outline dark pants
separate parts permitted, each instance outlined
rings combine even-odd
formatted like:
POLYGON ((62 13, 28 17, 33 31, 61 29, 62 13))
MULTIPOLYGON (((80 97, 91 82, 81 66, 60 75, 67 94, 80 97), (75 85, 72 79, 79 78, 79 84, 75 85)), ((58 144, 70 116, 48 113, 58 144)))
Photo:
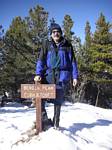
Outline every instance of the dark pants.
POLYGON ((42 129, 45 131, 46 130, 51 126, 53 126, 57 128, 59 127, 60 116, 61 106, 60 104, 54 104, 54 113, 53 120, 49 119, 47 115, 47 113, 45 107, 45 102, 47 102, 43 100, 42 103, 42 129))
POLYGON ((62 105, 54 105, 54 114, 53 121, 54 127, 59 127, 60 116, 61 106, 62 105))

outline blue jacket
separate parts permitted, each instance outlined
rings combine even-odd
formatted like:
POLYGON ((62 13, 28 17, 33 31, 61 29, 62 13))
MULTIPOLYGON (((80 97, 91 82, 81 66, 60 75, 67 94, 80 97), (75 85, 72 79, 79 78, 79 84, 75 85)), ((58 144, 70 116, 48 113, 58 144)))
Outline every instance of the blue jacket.
POLYGON ((71 78, 73 79, 77 79, 78 77, 78 72, 76 60, 74 54, 72 45, 65 39, 63 38, 57 47, 53 40, 49 41, 49 43, 41 49, 41 50, 39 58, 37 62, 36 69, 36 74, 41 76, 42 78, 44 74, 43 73, 45 70, 46 68, 46 74, 49 75, 52 69, 57 68, 59 69, 57 69, 59 72, 59 82, 68 82, 71 78), (54 54, 59 57, 58 58, 56 62, 55 60, 53 63, 54 54))

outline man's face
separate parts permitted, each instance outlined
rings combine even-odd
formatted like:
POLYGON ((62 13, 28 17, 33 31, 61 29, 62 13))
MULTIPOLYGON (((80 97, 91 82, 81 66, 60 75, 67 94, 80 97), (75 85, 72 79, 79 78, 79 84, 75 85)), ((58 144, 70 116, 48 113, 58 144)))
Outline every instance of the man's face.
POLYGON ((61 32, 59 30, 55 29, 52 31, 52 32, 51 36, 56 43, 58 43, 61 37, 61 32))

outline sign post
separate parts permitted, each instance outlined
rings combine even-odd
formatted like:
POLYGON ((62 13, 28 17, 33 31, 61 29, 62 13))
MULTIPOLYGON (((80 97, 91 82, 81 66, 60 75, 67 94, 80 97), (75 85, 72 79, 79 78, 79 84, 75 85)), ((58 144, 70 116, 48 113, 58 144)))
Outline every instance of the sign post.
POLYGON ((44 98, 51 99, 55 99, 56 97, 56 89, 55 84, 41 84, 37 83, 39 84, 21 84, 21 98, 35 98, 36 100, 36 130, 38 135, 42 130, 42 120, 41 116, 42 118, 41 103, 42 99, 46 99, 44 98))

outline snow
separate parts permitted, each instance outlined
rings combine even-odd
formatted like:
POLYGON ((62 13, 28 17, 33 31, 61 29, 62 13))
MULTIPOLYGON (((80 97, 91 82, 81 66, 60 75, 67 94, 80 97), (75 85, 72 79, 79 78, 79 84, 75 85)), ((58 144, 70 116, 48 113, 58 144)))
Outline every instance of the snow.
MULTIPOLYGON (((32 134, 30 135, 31 130, 33 127, 35 120, 36 116, 36 112, 35 108, 29 108, 20 104, 14 103, 8 103, 5 107, 1 107, 0 110, 0 150, 32 150, 30 149, 37 150, 35 149, 42 150, 88 150, 112 150, 112 110, 96 107, 86 104, 80 103, 76 103, 74 104, 66 102, 67 103, 64 103, 61 110, 60 127, 59 131, 52 128, 52 127, 47 130, 48 131, 42 132, 38 135, 32 134)), ((51 119, 53 116, 53 105, 49 104, 46 108, 47 108, 48 115, 51 119)))

